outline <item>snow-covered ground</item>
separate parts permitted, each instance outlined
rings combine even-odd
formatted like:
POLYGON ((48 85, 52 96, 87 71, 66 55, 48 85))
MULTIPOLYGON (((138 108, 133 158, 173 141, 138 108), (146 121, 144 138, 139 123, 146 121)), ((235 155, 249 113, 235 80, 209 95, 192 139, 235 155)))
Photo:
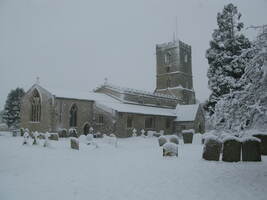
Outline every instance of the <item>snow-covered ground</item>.
POLYGON ((232 163, 205 161, 201 159, 202 145, 198 144, 179 144, 179 157, 167 158, 162 158, 162 149, 158 147, 157 139, 140 137, 123 139, 119 139, 117 148, 102 139, 97 139, 98 148, 80 143, 80 151, 70 149, 69 139, 60 139, 60 141, 51 141, 51 147, 45 148, 41 146, 22 145, 23 137, 13 137, 5 133, 0 133, 0 200, 30 200, 57 199, 72 200, 76 199, 111 200, 157 200, 198 199, 213 200, 226 199, 243 200, 250 199, 265 200, 267 193, 267 157, 262 157, 263 162, 244 162, 232 163))

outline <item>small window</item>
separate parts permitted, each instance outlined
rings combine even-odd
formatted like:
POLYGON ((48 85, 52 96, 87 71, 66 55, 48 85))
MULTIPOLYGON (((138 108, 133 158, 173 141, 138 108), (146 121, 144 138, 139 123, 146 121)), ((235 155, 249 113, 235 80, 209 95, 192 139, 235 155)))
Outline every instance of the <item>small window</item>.
POLYGON ((103 124, 104 122, 104 116, 101 114, 99 114, 98 117, 98 122, 99 124, 103 124))
POLYGON ((128 117, 127 120, 127 128, 132 128, 133 126, 133 118, 132 117, 128 117))
POLYGON ((150 118, 146 118, 145 121, 145 128, 153 128, 153 119, 151 116, 150 118))
POLYGON ((170 64, 171 59, 171 55, 170 52, 167 52, 164 56, 164 63, 166 64, 170 64))
POLYGON ((39 92, 38 92, 36 88, 33 92, 33 95, 31 99, 31 121, 34 122, 40 122, 41 118, 41 100, 39 92))

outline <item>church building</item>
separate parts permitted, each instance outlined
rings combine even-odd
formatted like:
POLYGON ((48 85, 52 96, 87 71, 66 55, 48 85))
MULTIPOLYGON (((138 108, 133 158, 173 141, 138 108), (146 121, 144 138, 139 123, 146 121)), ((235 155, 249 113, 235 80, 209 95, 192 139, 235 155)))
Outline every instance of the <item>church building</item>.
POLYGON ((156 88, 154 92, 142 91, 134 89, 119 87, 106 82, 92 92, 88 92, 76 94, 74 91, 63 92, 55 91, 43 88, 39 83, 34 84, 26 93, 22 99, 21 106, 21 128, 27 128, 31 131, 46 132, 60 132, 64 131, 67 135, 69 131, 75 129, 79 135, 84 134, 88 134, 91 126, 95 131, 104 134, 114 134, 118 137, 131 137, 134 127, 139 135, 141 130, 164 131, 164 134, 180 134, 182 130, 189 129, 193 129, 197 132, 203 133, 205 130, 205 122, 203 110, 200 105, 196 103, 195 95, 193 87, 192 74, 191 46, 179 41, 172 41, 172 42, 161 44, 156 46, 157 63, 156 88))

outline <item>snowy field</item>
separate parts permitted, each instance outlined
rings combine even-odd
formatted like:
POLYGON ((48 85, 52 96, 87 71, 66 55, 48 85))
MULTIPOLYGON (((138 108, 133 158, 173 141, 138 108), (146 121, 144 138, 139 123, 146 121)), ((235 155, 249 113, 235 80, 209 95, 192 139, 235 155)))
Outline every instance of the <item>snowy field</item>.
POLYGON ((233 163, 207 161, 201 160, 202 144, 179 144, 179 157, 162 158, 162 149, 158 145, 156 138, 138 138, 119 139, 117 148, 102 139, 97 139, 100 148, 80 144, 80 151, 70 149, 69 139, 60 139, 60 141, 51 141, 51 147, 45 148, 41 146, 22 145, 23 137, 12 137, 6 133, 0 133, 0 200, 7 200, 41 200, 46 199, 83 200, 87 199, 98 200, 175 200, 195 199, 216 200, 224 199, 235 200, 241 199, 246 200, 265 200, 267 193, 267 157, 262 157, 263 161, 258 163, 252 162, 247 163, 243 162, 233 163))

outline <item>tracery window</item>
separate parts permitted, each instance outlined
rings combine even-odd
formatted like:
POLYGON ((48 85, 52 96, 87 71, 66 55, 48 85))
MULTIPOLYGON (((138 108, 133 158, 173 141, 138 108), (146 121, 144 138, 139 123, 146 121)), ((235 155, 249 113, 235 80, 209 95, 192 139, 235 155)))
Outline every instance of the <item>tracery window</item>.
POLYGON ((41 118, 41 100, 40 95, 37 89, 36 88, 33 92, 33 95, 31 101, 31 121, 34 122, 40 122, 41 118))
POLYGON ((70 119, 69 123, 70 127, 77 127, 77 115, 78 109, 76 104, 73 104, 70 110, 70 119))

